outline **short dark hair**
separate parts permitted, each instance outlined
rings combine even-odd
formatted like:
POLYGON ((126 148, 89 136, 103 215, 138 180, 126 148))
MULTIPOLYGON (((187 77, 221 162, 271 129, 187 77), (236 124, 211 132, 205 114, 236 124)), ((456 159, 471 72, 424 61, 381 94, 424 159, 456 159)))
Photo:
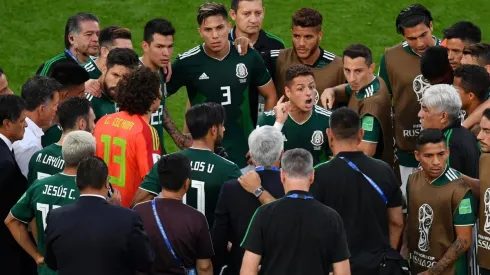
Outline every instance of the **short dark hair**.
POLYGON ((79 12, 68 19, 66 24, 65 27, 65 33, 64 38, 65 48, 68 49, 71 45, 68 38, 69 35, 75 33, 79 33, 80 31, 80 23, 86 21, 92 21, 99 22, 99 20, 96 15, 95 15, 91 13, 83 12, 79 12))
POLYGON ((404 29, 414 27, 422 23, 423 23, 428 27, 430 27, 430 24, 433 20, 431 13, 427 8, 422 5, 418 4, 414 4, 400 11, 396 19, 396 29, 398 34, 404 34, 404 29))
POLYGON ((214 126, 216 126, 224 124, 226 118, 226 114, 225 110, 223 106, 216 103, 210 102, 208 103, 198 104, 188 109, 185 115, 185 120, 190 133, 193 139, 197 140, 205 137, 210 129, 214 126))
POLYGON ((140 62, 137 54, 134 50, 126 48, 115 48, 110 51, 107 57, 106 65, 107 71, 111 68, 116 65, 120 65, 128 68, 133 69, 137 68, 140 64, 140 62))
POLYGON ((148 113, 153 102, 160 97, 160 79, 158 75, 145 66, 141 66, 123 77, 119 82, 116 88, 118 92, 116 94, 116 101, 121 111, 126 111, 131 115, 135 114, 142 115, 148 113))
POLYGON ((423 76, 430 82, 434 81, 443 77, 452 71, 449 61, 448 56, 447 49, 441 46, 434 46, 428 48, 422 55, 420 63, 420 69, 423 76))
POLYGON ((202 24, 206 18, 207 19, 208 17, 220 15, 226 20, 228 19, 228 13, 224 4, 220 3, 212 2, 207 2, 200 5, 200 6, 197 13, 197 21, 199 25, 203 25, 202 24))
POLYGON ((446 145, 446 138, 441 130, 433 128, 428 128, 430 129, 425 129, 420 131, 419 135, 416 141, 416 151, 420 151, 421 148, 425 145, 430 143, 434 144, 442 142, 446 145))
POLYGON ((238 7, 240 2, 249 1, 247 2, 258 1, 263 1, 261 0, 231 0, 231 10, 232 8, 235 12, 238 11, 238 7))
POLYGON ((70 97, 60 103, 57 109, 57 117, 58 115, 60 125, 63 129, 63 131, 73 130, 75 128, 76 124, 79 119, 85 119, 88 123, 91 105, 88 99, 84 98, 76 97, 70 97))
POLYGON ((60 83, 51 77, 43 76, 36 75, 28 79, 23 85, 21 89, 21 96, 27 103, 27 110, 32 111, 39 107, 39 106, 47 103, 48 101, 53 100, 55 92, 59 92, 62 87, 60 83))
POLYGON ((300 76, 309 76, 309 75, 315 78, 313 72, 310 67, 307 66, 302 64, 297 64, 299 65, 294 65, 287 69, 285 75, 285 85, 290 86, 293 79, 300 76))
POLYGON ((173 153, 175 154, 164 155, 158 162, 158 174, 159 182, 162 188, 163 189, 173 191, 179 191, 184 185, 187 179, 191 179, 191 172, 190 161, 187 157, 180 153, 173 153))
POLYGON ((131 40, 132 38, 131 31, 127 28, 119 27, 121 26, 112 25, 101 30, 99 36, 99 43, 100 47, 110 47, 114 46, 116 38, 117 39, 126 39, 131 40))
POLYGON ((464 47, 463 54, 472 56, 472 58, 476 59, 481 66, 490 65, 490 44, 486 43, 478 43, 464 47))
POLYGON ((296 10, 293 16, 292 17, 292 27, 293 27, 297 26, 305 28, 312 27, 316 28, 320 31, 322 26, 323 21, 323 17, 320 12, 312 8, 302 8, 297 10, 296 10))
POLYGON ((373 61, 372 54, 371 50, 366 46, 361 44, 352 44, 345 49, 343 53, 343 57, 349 57, 353 59, 360 57, 364 58, 365 60, 365 64, 369 66, 371 65, 373 61))
POLYGON ((490 108, 488 108, 484 110, 483 115, 483 116, 489 120, 490 120, 490 108))
POLYGON ((144 28, 144 35, 143 40, 148 43, 149 43, 150 45, 153 40, 153 35, 155 34, 159 34, 165 36, 174 36, 176 31, 171 22, 168 20, 160 18, 156 18, 151 20, 147 22, 144 28))
POLYGON ((3 127, 3 120, 8 120, 13 122, 17 121, 20 117, 22 112, 27 109, 27 104, 24 99, 18 96, 14 95, 0 95, 0 127, 3 127))
POLYGON ((332 112, 330 118, 330 127, 333 134, 338 138, 344 140, 352 139, 356 138, 361 128, 361 119, 358 113, 352 109, 345 107, 341 107, 332 112))
POLYGON ((63 61, 55 64, 52 70, 51 77, 58 81, 62 86, 63 89, 83 84, 91 78, 88 73, 83 67, 78 64, 74 62, 68 61, 63 61))
POLYGON ((443 30, 444 39, 452 39, 456 38, 469 43, 472 44, 481 42, 482 34, 480 28, 471 22, 467 21, 461 21, 443 30))
POLYGON ((102 189, 105 185, 108 175, 108 167, 102 159, 98 157, 93 156, 84 159, 79 163, 77 171, 76 180, 77 185, 80 190, 82 190, 88 187, 98 190, 102 189))
POLYGON ((483 67, 476 65, 462 65, 454 71, 454 77, 461 78, 461 84, 463 88, 466 92, 471 92, 475 94, 480 101, 484 101, 488 93, 488 89, 490 85, 490 76, 487 71, 483 67))

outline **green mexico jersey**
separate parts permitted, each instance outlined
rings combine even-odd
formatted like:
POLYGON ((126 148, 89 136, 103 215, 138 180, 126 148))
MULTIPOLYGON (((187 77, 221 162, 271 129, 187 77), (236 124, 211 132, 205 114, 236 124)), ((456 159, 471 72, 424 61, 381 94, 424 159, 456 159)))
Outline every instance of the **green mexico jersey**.
POLYGON ((110 114, 115 113, 119 111, 119 109, 114 101, 108 97, 105 93, 102 93, 101 97, 94 97, 93 95, 86 93, 86 97, 90 102, 96 118, 95 121, 96 122, 102 117, 108 114, 110 114))
MULTIPOLYGON (((284 151, 297 148, 302 148, 308 151, 312 154, 315 165, 327 159, 327 156, 331 155, 326 136, 326 129, 329 128, 329 120, 331 112, 319 106, 315 105, 310 118, 306 121, 300 124, 299 124, 289 115, 282 129, 284 140, 284 151)), ((275 112, 273 110, 265 112, 258 118, 258 126, 270 125, 271 127, 275 122, 275 112)))
POLYGON ((46 147, 53 144, 58 142, 60 139, 62 135, 63 130, 60 125, 56 124, 54 124, 47 130, 41 138, 41 142, 43 147, 46 147))
MULTIPOLYGON (((208 150, 202 149, 191 148, 178 152, 185 156, 191 161, 192 177, 191 185, 186 195, 183 200, 183 202, 195 208, 206 216, 209 226, 212 226, 214 221, 214 213, 220 192, 222 186, 224 182, 238 178, 242 175, 237 165, 208 150)), ((156 163, 145 178, 140 188, 157 196, 161 191, 161 187, 158 180, 158 167, 156 163)))
POLYGON ((259 53, 253 49, 249 49, 246 55, 240 56, 230 42, 230 52, 220 61, 207 55, 202 45, 198 46, 179 56, 172 66, 173 73, 170 81, 167 85, 168 93, 173 94, 181 87, 186 86, 188 97, 192 106, 206 102, 214 102, 220 104, 225 108, 226 114, 225 130, 223 144, 230 160, 242 168, 247 166, 248 136, 254 128, 249 101, 249 87, 259 87, 267 84, 272 79, 259 53))
POLYGON ((62 146, 55 143, 50 145, 35 153, 31 158, 29 162, 29 170, 27 178, 29 186, 33 184, 35 180, 49 177, 60 172, 64 169, 65 162, 62 157, 62 146))
MULTIPOLYGON (((31 186, 27 190, 11 210, 11 214, 18 220, 27 224, 35 218, 38 234, 37 249, 44 256, 44 231, 46 228, 46 218, 50 210, 63 206, 71 204, 79 197, 80 193, 75 181, 75 176, 59 173, 48 178, 38 180, 31 186)), ((38 274, 46 275, 51 274, 58 274, 51 270, 45 265, 40 265, 38 268, 38 274)))
POLYGON ((98 79, 102 74, 101 70, 97 66, 93 57, 89 57, 86 63, 80 63, 72 57, 72 53, 67 50, 66 51, 54 57, 47 61, 39 67, 36 73, 37 75, 51 76, 52 70, 58 63, 65 62, 71 60, 78 63, 82 67, 86 70, 89 75, 90 79, 98 79))
MULTIPOLYGON (((164 137, 163 133, 164 129, 163 125, 164 111, 167 95, 167 88, 166 79, 167 75, 166 75, 161 67, 158 72, 160 78, 160 82, 162 95, 161 103, 158 110, 152 113, 150 119, 150 123, 156 130, 159 136, 162 153, 163 155, 165 152, 164 141, 164 137)), ((145 67, 145 65, 142 61, 142 57, 139 57, 140 65, 145 67)))

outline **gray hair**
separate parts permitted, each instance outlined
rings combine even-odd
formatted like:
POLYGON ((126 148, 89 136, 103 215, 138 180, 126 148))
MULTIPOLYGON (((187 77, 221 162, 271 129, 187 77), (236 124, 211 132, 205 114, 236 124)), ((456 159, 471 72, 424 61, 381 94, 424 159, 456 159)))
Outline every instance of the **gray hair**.
POLYGON ((248 139, 248 143, 250 150, 250 154, 252 159, 257 166, 273 166, 274 163, 279 160, 279 159, 284 147, 284 139, 282 134, 279 130, 272 126, 263 126, 256 129, 250 134, 248 139))
POLYGON ((299 148, 295 149, 289 150, 284 153, 281 162, 281 166, 284 173, 289 177, 299 179, 304 179, 309 177, 313 171, 313 158, 310 152, 304 149, 299 148))
POLYGON ((439 84, 430 87, 425 91, 421 100, 421 104, 429 109, 433 109, 437 112, 447 112, 451 120, 457 119, 462 106, 462 102, 459 94, 457 90, 452 85, 444 84, 439 84))
POLYGON ((81 22, 88 21, 92 21, 99 22, 99 20, 95 14, 84 12, 79 12, 69 18, 65 26, 65 47, 66 49, 70 48, 71 45, 68 38, 69 35, 72 34, 78 35, 79 34, 81 30, 80 25, 81 22))
POLYGON ((90 157, 95 155, 96 147, 96 142, 94 136, 86 131, 78 130, 70 132, 64 139, 62 146, 62 155, 66 165, 71 167, 78 166, 79 162, 85 158, 90 157))

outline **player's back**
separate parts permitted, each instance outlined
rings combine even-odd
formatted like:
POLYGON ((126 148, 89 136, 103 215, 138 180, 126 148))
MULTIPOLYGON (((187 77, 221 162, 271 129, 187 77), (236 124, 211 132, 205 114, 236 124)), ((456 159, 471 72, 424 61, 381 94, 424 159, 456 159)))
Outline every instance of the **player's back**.
POLYGON ((50 145, 35 153, 31 159, 29 163, 29 170, 27 178, 29 187, 37 179, 42 179, 50 176, 60 172, 64 169, 65 162, 62 157, 62 146, 55 143, 50 145))
POLYGON ((107 164, 109 168, 110 183, 121 192, 122 205, 128 207, 143 178, 150 170, 154 162, 158 160, 160 156, 160 148, 158 135, 155 129, 148 123, 148 119, 143 116, 137 115, 131 115, 124 111, 104 116, 96 123, 94 135, 96 139, 96 155, 104 160, 107 164))
MULTIPOLYGON (((62 173, 58 173, 53 176, 35 181, 32 185, 13 207, 11 211, 12 215, 17 219, 25 223, 29 223, 34 218, 36 219, 37 235, 37 246, 40 253, 44 256, 44 232, 46 229, 46 219, 49 212, 53 209, 67 205, 73 204, 79 198, 80 193, 75 181, 75 175, 67 175, 62 173)), ((57 274, 46 266, 39 265, 38 270, 39 274, 57 274)))
POLYGON ((240 170, 236 164, 208 150, 203 149, 190 148, 180 152, 190 160, 192 174, 191 185, 184 199, 184 203, 185 203, 195 208, 206 216, 210 227, 213 225, 214 218, 213 217, 221 188, 224 182, 235 179, 241 176, 240 170))

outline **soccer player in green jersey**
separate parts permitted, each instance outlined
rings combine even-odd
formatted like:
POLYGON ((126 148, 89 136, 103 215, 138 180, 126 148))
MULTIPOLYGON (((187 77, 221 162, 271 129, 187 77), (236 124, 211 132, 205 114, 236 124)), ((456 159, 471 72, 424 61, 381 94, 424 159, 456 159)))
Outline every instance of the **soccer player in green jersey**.
POLYGON ((247 138, 254 127, 249 100, 249 87, 257 87, 260 93, 266 98, 265 109, 270 111, 276 103, 277 99, 274 84, 260 55, 255 49, 249 49, 242 57, 228 39, 228 35, 231 25, 228 21, 228 14, 224 5, 212 2, 202 4, 199 8, 197 18, 199 26, 198 31, 205 42, 178 56, 172 67, 173 72, 171 80, 167 85, 167 91, 170 96, 179 90, 182 86, 186 87, 191 106, 205 102, 215 102, 224 106, 227 118, 225 125, 227 130, 224 136, 223 145, 231 161, 232 161, 242 168, 247 168, 247 160, 246 155, 248 151, 247 138))
POLYGON ((64 101, 58 106, 57 113, 59 117, 59 124, 63 130, 63 134, 57 143, 52 144, 35 153, 30 160, 29 165, 29 170, 27 178, 28 182, 28 186, 32 185, 35 180, 45 178, 55 174, 61 172, 65 166, 65 162, 62 156, 62 148, 65 137, 70 133, 77 130, 83 130, 92 134, 95 127, 95 116, 88 100, 84 98, 73 97, 64 101))
POLYGON ((98 18, 93 14, 84 12, 81 12, 69 18, 66 24, 65 29, 64 44, 65 42, 65 51, 42 64, 38 69, 36 74, 40 75, 51 76, 52 70, 56 64, 67 60, 78 64, 86 70, 89 74, 91 79, 98 79, 102 73, 92 57, 99 53, 99 32, 100 30, 98 18))
MULTIPOLYGON (((65 61, 57 63, 53 69, 52 77, 58 81, 62 86, 61 90, 59 92, 59 102, 63 102, 65 99, 73 97, 83 97, 85 88, 84 84, 89 78, 88 73, 81 67, 74 63, 65 61)), ((54 119, 52 125, 45 132, 41 139, 41 143, 43 147, 46 147, 57 142, 62 137, 62 129, 59 123, 59 115, 57 114, 54 119)))
POLYGON ((302 148, 309 151, 313 156, 315 165, 326 158, 330 154, 328 142, 325 138, 326 130, 329 126, 330 112, 315 104, 315 95, 317 94, 315 80, 312 70, 305 65, 295 65, 287 70, 285 76, 285 95, 290 100, 283 103, 284 95, 273 110, 265 113, 258 118, 258 126, 269 125, 273 125, 279 129, 281 129, 284 136, 284 150, 302 148))
POLYGON ((165 105, 167 94, 167 83, 169 76, 167 68, 171 66, 170 61, 173 51, 175 30, 170 21, 159 18, 150 20, 145 26, 144 31, 144 38, 142 45, 144 54, 140 59, 140 64, 149 68, 153 71, 158 73, 160 77, 161 88, 163 97, 161 101, 160 108, 151 115, 150 123, 157 131, 160 138, 162 153, 165 153, 163 133, 164 128, 170 135, 177 146, 181 149, 185 149, 191 145, 191 140, 190 136, 181 133, 173 122, 165 105))
POLYGON ((99 37, 100 51, 100 55, 95 62, 100 69, 102 73, 106 73, 106 65, 108 54, 114 49, 118 48, 122 48, 133 49, 132 40, 132 35, 129 29, 118 26, 113 25, 105 28, 101 30, 99 37))
MULTIPOLYGON (((213 224, 213 218, 214 212, 221 188, 222 184, 229 180, 235 179, 241 176, 240 170, 237 165, 213 152, 216 146, 219 146, 223 139, 225 129, 224 124, 226 116, 224 107, 215 103, 203 103, 191 107, 186 113, 186 122, 189 130, 194 140, 192 146, 185 150, 179 152, 187 157, 191 162, 192 176, 191 187, 184 198, 184 202, 202 212, 207 218, 209 225, 213 224)), ((132 205, 151 199, 158 195, 161 191, 161 187, 158 180, 158 166, 154 165, 150 172, 145 178, 139 189, 133 199, 132 205)))
POLYGON ((6 225, 17 242, 38 264, 38 274, 49 275, 57 273, 44 265, 44 231, 46 228, 46 218, 50 210, 66 205, 72 204, 79 197, 80 193, 75 181, 78 163, 83 159, 95 155, 95 139, 91 134, 85 131, 73 131, 65 137, 62 150, 63 158, 66 164, 63 172, 59 173, 47 178, 39 180, 29 187, 28 189, 13 207, 5 220, 6 225), (36 229, 33 235, 37 237, 37 247, 30 237, 26 225, 34 219, 36 219, 36 229))
POLYGON ((120 80, 134 69, 139 66, 139 62, 137 54, 132 49, 124 48, 115 48, 108 53, 106 64, 106 71, 98 80, 98 81, 102 87, 102 92, 100 97, 97 97, 91 94, 87 93, 86 96, 91 103, 96 118, 96 122, 105 115, 115 113, 119 110, 115 102, 116 88, 120 80))

